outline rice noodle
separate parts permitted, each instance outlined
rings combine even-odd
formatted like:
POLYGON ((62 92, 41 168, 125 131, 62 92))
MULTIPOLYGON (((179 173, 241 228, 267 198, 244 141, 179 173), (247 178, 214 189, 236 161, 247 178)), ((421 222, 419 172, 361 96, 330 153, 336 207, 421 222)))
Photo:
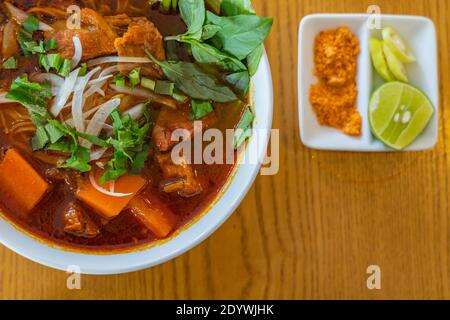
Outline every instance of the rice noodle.
POLYGON ((76 68, 80 62, 82 58, 83 52, 83 50, 81 42, 78 36, 74 36, 73 38, 74 48, 74 56, 73 56, 71 65, 72 69, 76 68))
MULTIPOLYGON (((14 6, 8 2, 4 3, 12 17, 20 24, 22 24, 29 16, 29 14, 14 6)), ((39 26, 39 30, 44 31, 50 31, 54 30, 52 27, 40 21, 39 26)))
POLYGON ((89 178, 90 182, 95 189, 101 193, 102 193, 109 196, 116 197, 127 197, 133 195, 133 193, 118 193, 109 191, 105 189, 98 185, 96 179, 95 179, 93 171, 91 171, 89 175, 89 178))
POLYGON ((113 56, 109 56, 107 57, 103 57, 92 60, 87 63, 88 67, 90 67, 102 64, 113 63, 138 63, 140 64, 151 63, 153 62, 149 59, 144 57, 141 58, 137 57, 123 57, 113 56))
MULTIPOLYGON (((86 130, 86 134, 92 135, 93 136, 98 137, 105 124, 105 123, 109 116, 113 111, 119 107, 121 100, 117 98, 110 100, 102 105, 94 115, 89 124, 86 130)), ((81 145, 89 149, 93 144, 88 141, 82 139, 81 145)))
POLYGON ((70 96, 74 89, 78 75, 80 69, 78 68, 70 73, 70 75, 65 79, 64 83, 61 88, 59 93, 57 95, 53 105, 52 106, 50 110, 50 111, 53 115, 53 116, 57 117, 66 104, 70 96))
POLYGON ((98 67, 86 74, 86 76, 80 78, 79 88, 77 88, 74 94, 72 101, 72 115, 75 129, 80 132, 84 132, 85 128, 83 116, 83 112, 84 100, 83 95, 86 87, 89 81, 94 75, 96 73, 101 69, 98 67))
POLYGON ((131 118, 135 121, 139 120, 144 114, 143 109, 145 105, 146 104, 142 103, 131 108, 124 112, 124 115, 130 115, 131 118))

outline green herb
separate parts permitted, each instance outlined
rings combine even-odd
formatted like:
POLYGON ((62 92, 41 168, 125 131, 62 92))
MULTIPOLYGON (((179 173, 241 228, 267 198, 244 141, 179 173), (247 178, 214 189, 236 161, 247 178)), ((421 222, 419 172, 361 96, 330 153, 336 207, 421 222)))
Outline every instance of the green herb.
POLYGON ((139 84, 141 80, 140 77, 140 72, 141 68, 135 68, 130 72, 128 76, 131 86, 134 87, 139 84))
POLYGON ((56 50, 58 49, 58 45, 56 40, 55 39, 51 39, 47 41, 46 41, 44 45, 45 50, 48 51, 52 50, 56 50))
POLYGON ((113 158, 108 163, 108 168, 100 179, 100 183, 112 180, 116 180, 125 174, 130 168, 133 173, 138 173, 143 167, 148 157, 148 147, 146 144, 150 127, 149 118, 146 117, 146 121, 143 125, 139 125, 137 122, 133 121, 129 115, 121 116, 118 110, 114 110, 110 116, 114 129, 112 137, 107 140, 107 143, 114 148, 113 158))
POLYGON ((214 75, 210 74, 203 70, 197 64, 182 61, 174 62, 166 61, 162 62, 155 59, 152 55, 148 53, 149 57, 157 64, 161 67, 166 77, 175 84, 177 88, 187 95, 195 99, 204 100, 210 100, 218 102, 229 102, 238 100, 238 98, 234 92, 225 85, 220 83, 214 75))
POLYGON ((207 14, 207 23, 216 25, 221 27, 221 29, 214 37, 216 44, 220 44, 221 49, 236 57, 240 60, 245 59, 250 54, 259 46, 261 45, 270 32, 273 23, 273 19, 259 17, 255 15, 240 15, 228 17, 223 17, 217 16, 208 11, 207 14))
POLYGON ((87 63, 82 63, 81 66, 78 76, 81 77, 85 76, 87 73, 87 63))
POLYGON ((201 40, 204 41, 205 41, 214 37, 221 29, 221 27, 220 26, 212 25, 204 25, 203 28, 201 40))
POLYGON ((252 125, 255 118, 255 116, 251 110, 250 107, 247 107, 236 129, 234 137, 234 148, 237 150, 252 134, 252 125))
POLYGON ((56 120, 49 120, 47 124, 45 125, 45 129, 50 139, 50 143, 52 143, 53 144, 58 142, 65 134, 61 129, 60 131, 60 126, 55 124, 55 122, 56 122, 60 123, 56 120))
POLYGON ((108 143, 104 140, 96 136, 84 133, 78 132, 77 131, 77 136, 78 136, 88 141, 94 145, 104 148, 109 147, 108 143))
POLYGON ((70 76, 69 75, 71 70, 71 60, 65 59, 58 73, 60 75, 64 77, 70 76))
POLYGON ((210 102, 202 101, 192 100, 192 112, 190 116, 190 120, 199 120, 212 112, 213 112, 213 107, 211 103, 210 102))
POLYGON ((19 103, 26 107, 26 108, 36 110, 40 108, 42 112, 37 112, 47 114, 46 108, 48 103, 52 97, 51 87, 48 82, 43 85, 36 83, 29 82, 27 73, 18 78, 12 83, 10 91, 7 93, 6 98, 19 103), (42 111, 43 108, 46 111, 42 111))
POLYGON ((250 15, 255 14, 255 12, 252 6, 251 1, 252 0, 221 0, 221 11, 222 15, 227 16, 232 16, 245 14, 246 15, 250 15))
POLYGON ((29 33, 33 34, 33 33, 39 29, 39 26, 40 22, 37 18, 33 16, 29 16, 21 25, 22 28, 29 33))
POLYGON ((39 43, 35 41, 24 41, 22 44, 24 50, 29 54, 34 54, 45 53, 44 43, 43 41, 39 41, 39 43))
POLYGON ((52 54, 42 55, 39 56, 39 62, 40 66, 46 70, 48 72, 52 69, 56 71, 57 72, 59 72, 63 64, 63 60, 61 54, 57 53, 56 54, 52 54))
POLYGON ((90 159, 90 150, 84 147, 82 147, 78 146, 72 154, 72 155, 61 167, 76 170, 82 172, 87 172, 91 171, 92 167, 89 163, 90 159))
POLYGON ((126 76, 127 75, 121 74, 117 74, 114 78, 115 83, 117 87, 122 88, 124 88, 126 85, 126 80, 125 82, 126 76))
POLYGON ((259 67, 260 62, 262 58, 264 50, 264 46, 260 45, 253 51, 250 54, 246 59, 247 64, 249 73, 250 73, 250 76, 254 76, 256 73, 259 67))
POLYGON ((157 82, 156 80, 155 88, 154 90, 156 94, 172 96, 174 92, 174 83, 168 81, 158 80, 157 82))
POLYGON ((15 57, 11 57, 4 61, 3 64, 3 69, 17 69, 18 66, 17 61, 15 57))
POLYGON ((37 151, 43 149, 47 144, 50 140, 47 133, 46 129, 42 126, 37 126, 35 135, 31 140, 31 146, 33 151, 37 151))
POLYGON ((225 79, 228 83, 232 85, 242 98, 246 97, 248 95, 250 84, 250 76, 248 71, 240 71, 242 72, 233 73, 226 76, 225 79))
POLYGON ((186 24, 188 28, 187 32, 180 37, 190 38, 199 40, 201 38, 203 26, 205 19, 206 10, 205 7, 204 0, 179 0, 180 15, 186 24))

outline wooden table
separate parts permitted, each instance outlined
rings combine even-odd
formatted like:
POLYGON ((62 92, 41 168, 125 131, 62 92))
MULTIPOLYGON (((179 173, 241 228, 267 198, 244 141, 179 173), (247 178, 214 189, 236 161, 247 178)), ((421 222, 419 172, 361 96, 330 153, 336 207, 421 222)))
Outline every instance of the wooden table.
POLYGON ((135 273, 115 276, 83 276, 81 291, 66 290, 66 274, 33 263, 4 248, 0 248, 0 298, 77 298, 178 299, 183 298, 250 299, 409 298, 450 298, 450 174, 450 158, 447 152, 450 135, 447 125, 450 115, 446 107, 450 101, 450 45, 450 0, 254 0, 258 13, 275 18, 274 29, 267 44, 274 80, 275 105, 274 128, 281 128, 281 169, 278 175, 271 177, 260 177, 238 210, 226 224, 204 243, 188 253, 159 267, 135 273), (304 15, 321 12, 365 12, 368 6, 377 3, 384 13, 424 15, 433 19, 438 30, 439 46, 441 115, 439 144, 433 152, 376 154, 337 153, 312 151, 302 145, 299 137, 296 75, 298 24, 304 15), (368 265, 379 265, 382 272, 382 290, 369 291, 366 286, 368 265))

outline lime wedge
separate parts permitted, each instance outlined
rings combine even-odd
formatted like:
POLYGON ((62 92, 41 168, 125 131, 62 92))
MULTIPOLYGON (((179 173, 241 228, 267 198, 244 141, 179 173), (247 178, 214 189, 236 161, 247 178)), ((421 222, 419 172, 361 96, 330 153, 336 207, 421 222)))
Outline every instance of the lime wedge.
POLYGON ((394 76, 396 80, 402 81, 405 82, 409 82, 406 70, 404 65, 396 56, 387 45, 386 43, 383 43, 383 50, 389 69, 394 76))
POLYGON ((416 60, 412 50, 410 48, 407 43, 392 27, 387 27, 383 29, 382 34, 383 40, 395 55, 401 62, 408 63, 415 62, 416 60))
POLYGON ((372 131, 375 136, 388 146, 397 150, 401 150, 410 145, 421 134, 428 124, 434 112, 433 105, 425 95, 419 90, 411 85, 400 82, 390 82, 383 85, 374 92, 371 99, 369 107, 369 119, 372 131))
POLYGON ((389 69, 383 49, 383 42, 376 38, 371 38, 369 44, 370 51, 372 59, 373 64, 378 74, 385 80, 389 82, 396 80, 392 74, 389 69))

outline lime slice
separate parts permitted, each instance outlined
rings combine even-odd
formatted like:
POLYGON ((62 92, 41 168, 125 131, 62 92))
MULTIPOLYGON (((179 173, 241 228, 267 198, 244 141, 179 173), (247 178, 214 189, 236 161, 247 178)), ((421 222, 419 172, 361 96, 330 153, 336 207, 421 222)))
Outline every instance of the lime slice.
POLYGON ((406 42, 394 29, 390 27, 385 27, 382 32, 383 40, 395 55, 401 62, 408 63, 415 62, 416 59, 412 51, 406 42))
POLYGON ((383 50, 390 72, 394 75, 395 79, 401 81, 405 82, 409 82, 406 70, 404 65, 395 55, 387 45, 386 43, 383 43, 383 50))
POLYGON ((383 51, 383 43, 380 39, 372 38, 370 40, 369 46, 373 64, 378 74, 385 80, 389 82, 395 80, 394 76, 393 76, 388 67, 387 61, 383 51))
POLYGON ((397 150, 401 150, 410 145, 421 134, 428 124, 434 112, 433 105, 425 95, 419 90, 411 85, 400 82, 389 82, 377 89, 372 96, 369 107, 369 119, 372 131, 375 136, 388 146, 397 150))

